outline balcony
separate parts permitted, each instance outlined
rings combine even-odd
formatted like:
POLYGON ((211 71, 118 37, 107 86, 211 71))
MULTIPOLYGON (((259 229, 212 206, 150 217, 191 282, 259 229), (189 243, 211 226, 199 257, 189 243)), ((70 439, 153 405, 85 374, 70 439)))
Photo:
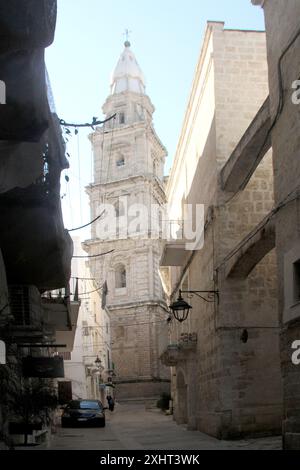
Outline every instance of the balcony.
POLYGON ((44 335, 40 293, 35 286, 8 285, 9 306, 11 315, 6 330, 6 334, 17 343, 22 342, 38 342, 42 340, 44 335))
POLYGON ((74 293, 71 293, 69 287, 55 291, 45 292, 42 297, 42 305, 45 325, 47 329, 50 329, 53 333, 57 344, 65 344, 66 348, 57 348, 58 351, 64 352, 73 350, 75 336, 80 305, 80 301, 78 297, 78 281, 77 281, 74 293))
POLYGON ((57 289, 66 285, 70 276, 71 262, 73 251, 73 244, 68 231, 64 228, 61 210, 60 189, 60 172, 69 165, 65 157, 65 150, 58 120, 56 116, 49 113, 49 127, 39 147, 39 151, 25 149, 21 144, 19 151, 12 149, 13 144, 0 142, 0 154, 4 165, 8 158, 10 162, 4 169, 4 181, 11 183, 0 189, 0 223, 3 228, 0 233, 0 242, 8 280, 8 284, 20 284, 35 285, 41 290, 57 289), (35 157, 35 163, 23 162, 27 154, 35 157), (16 153, 17 161, 12 161, 13 155, 9 152, 16 153), (38 166, 37 174, 33 167, 36 162, 38 166), (34 182, 30 180, 31 171, 34 175, 34 182))
POLYGON ((160 263, 160 266, 184 266, 188 259, 189 253, 186 249, 186 242, 183 235, 183 221, 168 221, 165 225, 165 232, 164 237, 167 241, 164 248, 160 263))
POLYGON ((176 366, 180 362, 186 360, 189 354, 189 353, 193 353, 196 351, 197 343, 197 333, 182 333, 178 339, 177 343, 171 343, 166 345, 163 351, 164 352, 160 352, 160 359, 163 364, 167 366, 172 367, 176 366))
POLYGON ((177 365, 180 360, 180 349, 178 344, 169 344, 166 349, 160 357, 161 362, 166 366, 172 367, 177 365))

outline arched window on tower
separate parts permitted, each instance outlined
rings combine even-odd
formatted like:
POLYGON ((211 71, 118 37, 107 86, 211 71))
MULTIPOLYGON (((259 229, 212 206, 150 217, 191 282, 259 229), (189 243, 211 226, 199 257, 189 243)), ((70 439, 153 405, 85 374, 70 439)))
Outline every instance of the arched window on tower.
POLYGON ((115 212, 115 217, 118 218, 122 216, 124 216, 125 212, 124 207, 123 201, 122 203, 119 199, 115 202, 114 206, 115 212))
POLYGON ((119 289, 120 288, 126 288, 126 269, 124 265, 122 264, 120 264, 116 267, 115 272, 115 287, 119 289))
POLYGON ((119 124, 125 124, 125 114, 124 112, 120 112, 119 115, 119 124))

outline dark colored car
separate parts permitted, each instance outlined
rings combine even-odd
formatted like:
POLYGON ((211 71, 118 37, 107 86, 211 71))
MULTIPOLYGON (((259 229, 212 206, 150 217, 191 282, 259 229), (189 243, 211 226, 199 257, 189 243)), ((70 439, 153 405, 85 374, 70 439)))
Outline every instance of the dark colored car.
POLYGON ((105 425, 105 409, 100 401, 96 400, 72 400, 64 409, 61 419, 61 423, 62 427, 73 427, 82 425, 86 425, 104 427, 105 425))

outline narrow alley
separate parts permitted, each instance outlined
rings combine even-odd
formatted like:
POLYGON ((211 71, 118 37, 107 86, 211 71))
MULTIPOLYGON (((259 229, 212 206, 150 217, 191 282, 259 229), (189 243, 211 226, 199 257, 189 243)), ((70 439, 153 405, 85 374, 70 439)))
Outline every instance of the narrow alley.
POLYGON ((169 450, 224 450, 228 449, 235 450, 281 450, 281 436, 233 441, 221 441, 200 432, 188 431, 185 426, 179 426, 173 421, 172 416, 167 416, 154 408, 146 410, 144 404, 117 404, 114 413, 106 412, 106 428, 100 428, 57 428, 57 433, 53 435, 50 443, 35 447, 35 449, 64 450, 144 450, 148 449, 169 450))

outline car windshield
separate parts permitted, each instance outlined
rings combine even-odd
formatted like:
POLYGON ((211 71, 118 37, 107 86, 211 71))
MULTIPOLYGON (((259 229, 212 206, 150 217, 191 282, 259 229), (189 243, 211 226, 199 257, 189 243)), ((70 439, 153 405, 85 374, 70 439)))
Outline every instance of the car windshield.
POLYGON ((98 410, 102 408, 100 403, 96 401, 82 400, 84 401, 75 400, 71 402, 68 407, 72 409, 87 409, 98 410))

